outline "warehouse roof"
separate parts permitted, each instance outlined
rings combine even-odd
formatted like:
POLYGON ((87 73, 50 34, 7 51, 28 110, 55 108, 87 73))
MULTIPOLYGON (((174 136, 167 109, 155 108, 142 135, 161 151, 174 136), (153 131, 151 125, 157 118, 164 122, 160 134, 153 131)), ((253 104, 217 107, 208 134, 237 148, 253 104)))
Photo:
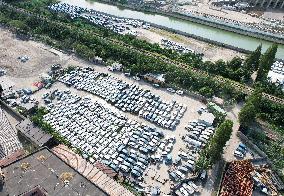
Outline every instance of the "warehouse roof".
POLYGON ((52 139, 52 136, 46 133, 34 125, 29 119, 25 119, 25 120, 20 122, 20 123, 16 125, 16 129, 23 133, 24 135, 37 145, 41 147, 45 145, 48 141, 52 139))
POLYGON ((1 169, 4 173, 5 177, 5 181, 2 190, 0 190, 0 195, 21 195, 23 194, 30 195, 33 193, 38 193, 35 195, 56 195, 60 196, 67 195, 90 195, 103 196, 107 195, 107 194, 75 170, 69 166, 56 155, 51 151, 47 148, 43 148, 38 151, 29 155, 10 164, 1 169))

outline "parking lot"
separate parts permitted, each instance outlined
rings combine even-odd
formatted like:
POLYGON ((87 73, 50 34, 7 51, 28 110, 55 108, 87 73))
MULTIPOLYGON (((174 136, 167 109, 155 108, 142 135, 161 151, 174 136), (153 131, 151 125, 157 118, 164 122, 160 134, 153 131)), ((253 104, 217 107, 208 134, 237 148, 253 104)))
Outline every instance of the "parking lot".
MULTIPOLYGON (((149 152, 147 160, 150 164, 150 160, 156 160, 156 164, 152 164, 146 167, 138 163, 145 170, 141 177, 145 179, 142 184, 145 187, 152 186, 159 186, 162 192, 167 193, 170 191, 170 183, 168 171, 172 171, 178 167, 172 167, 172 165, 163 163, 169 153, 173 161, 177 159, 181 152, 188 152, 188 148, 186 146, 186 142, 181 138, 189 132, 185 128, 189 122, 199 117, 197 110, 204 105, 200 102, 187 96, 174 94, 169 92, 164 89, 158 89, 149 84, 142 81, 137 81, 118 72, 109 72, 106 67, 96 66, 94 72, 101 73, 106 73, 110 74, 102 79, 110 77, 114 80, 121 80, 126 84, 130 85, 130 89, 134 86, 142 91, 150 92, 159 97, 161 101, 160 103, 162 106, 164 102, 169 103, 174 100, 177 106, 181 105, 186 108, 183 114, 180 118, 179 122, 173 130, 162 126, 145 118, 137 113, 123 110, 110 102, 107 102, 105 98, 94 93, 91 93, 81 89, 77 89, 72 86, 70 88, 61 82, 57 82, 49 89, 42 89, 31 96, 40 102, 40 105, 49 106, 63 109, 63 112, 58 112, 51 110, 57 120, 63 124, 70 125, 69 121, 65 122, 64 120, 69 119, 68 116, 62 116, 62 120, 58 114, 60 113, 65 114, 66 111, 71 110, 66 115, 72 115, 72 107, 76 108, 73 112, 81 110, 74 106, 84 101, 83 97, 88 97, 87 101, 91 100, 97 107, 99 103, 103 107, 116 112, 125 117, 125 124, 128 120, 135 122, 135 126, 148 126, 158 131, 156 133, 162 133, 165 137, 152 138, 156 139, 153 141, 148 141, 149 138, 144 139, 136 138, 138 136, 130 137, 136 129, 128 129, 124 133, 124 129, 119 130, 122 135, 115 135, 113 136, 123 141, 123 138, 129 138, 129 143, 128 155, 131 151, 135 154, 139 153, 144 154, 149 152), (60 92, 66 94, 64 100, 58 100, 68 104, 57 106, 58 99, 55 95, 56 92, 60 92), (45 104, 44 98, 53 94, 54 94, 53 104, 45 104), (150 168, 160 175, 150 179, 148 173, 153 173, 147 168, 150 168), (153 148, 143 148, 144 142, 153 145, 153 148), (69 95, 73 95, 78 98, 71 97, 69 101, 69 95), (79 103, 72 103, 76 100, 79 103), (148 159, 151 155, 153 159, 148 159)), ((107 135, 102 137, 100 140, 111 140, 111 135, 107 135)), ((78 138, 74 139, 68 138, 76 145, 78 145, 78 138)), ((95 155, 94 159, 99 159, 104 160, 95 155)), ((111 132, 118 132, 115 127, 111 132)), ((119 143, 115 142, 116 148, 118 148, 119 143)), ((188 161, 184 159, 180 161, 185 163, 188 161)), ((188 177, 192 174, 188 172, 188 175, 182 177, 188 177)), ((61 127, 55 127, 57 130, 61 130, 61 127)), ((111 145, 106 143, 100 145, 111 145)), ((89 113, 83 109, 84 113, 89 113)), ((102 121, 108 122, 104 119, 101 119, 102 121)), ((62 133, 66 134, 69 132, 62 132, 62 133)), ((81 123, 78 127, 82 127, 81 123)), ((93 151, 97 151, 96 147, 93 151)), ((102 107, 99 107, 101 111, 102 107)), ((110 114, 106 112, 108 116, 110 114)))
MULTIPOLYGON (((193 121, 199 118, 198 109, 205 106, 198 100, 184 95, 180 95, 168 91, 164 88, 156 88, 150 84, 142 80, 138 81, 130 77, 126 77, 122 72, 110 72, 106 66, 94 66, 93 64, 80 60, 75 57, 63 54, 56 61, 64 66, 71 65, 82 67, 93 67, 95 72, 103 73, 104 77, 97 78, 96 82, 101 81, 95 85, 99 86, 106 83, 105 91, 95 91, 102 93, 99 94, 82 89, 76 89, 74 85, 68 86, 61 82, 57 82, 49 89, 44 88, 31 95, 32 99, 39 101, 41 105, 47 106, 43 98, 48 92, 49 95, 57 89, 61 92, 65 91, 70 94, 76 95, 82 98, 77 103, 81 103, 83 97, 89 97, 94 104, 101 104, 104 108, 108 108, 112 111, 116 111, 125 116, 125 119, 136 122, 135 126, 148 126, 164 134, 159 141, 153 136, 149 139, 156 139, 157 143, 148 140, 149 138, 133 138, 131 133, 135 132, 130 130, 125 132, 123 128, 120 136, 115 135, 117 129, 112 129, 113 135, 103 135, 100 140, 110 141, 113 136, 124 141, 127 137, 130 144, 126 146, 127 153, 127 157, 118 156, 124 152, 118 152, 116 159, 110 161, 116 163, 119 161, 126 164, 120 164, 119 172, 127 171, 132 168, 126 175, 132 178, 136 175, 141 175, 141 181, 137 180, 141 186, 150 191, 150 187, 160 187, 161 193, 169 193, 171 188, 176 184, 169 177, 169 173, 181 169, 185 173, 178 172, 177 178, 186 178, 192 175, 191 170, 182 167, 190 162, 189 157, 184 158, 176 165, 166 163, 166 161, 171 159, 174 163, 180 155, 185 153, 192 154, 196 153, 187 148, 187 142, 182 137, 189 133, 185 128, 189 122, 193 121), (119 94, 123 93, 122 97, 126 95, 130 98, 123 101, 123 107, 113 104, 100 94, 107 93, 106 92, 118 95, 118 93, 114 93, 116 88, 111 88, 111 84, 119 81, 120 84, 128 84, 127 91, 119 91, 119 94), (143 106, 138 113, 132 110, 134 105, 139 106, 139 97, 133 97, 133 95, 137 96, 139 92, 147 92, 152 94, 153 104, 158 100, 158 105, 162 105, 166 107, 165 109, 157 107, 152 111, 152 105, 148 107, 143 106), (168 127, 162 124, 157 123, 146 116, 138 115, 140 111, 152 112, 152 117, 156 111, 163 110, 167 111, 167 107, 170 115, 165 115, 167 121, 173 120, 168 127), (153 144, 153 148, 145 149, 145 142, 153 144), (142 159, 145 152, 148 158, 146 165, 142 159), (172 128, 169 127, 176 120, 177 124, 172 128), (134 160, 136 161, 129 166, 128 163, 134 160), (129 107, 129 102, 134 104, 129 107), (134 139, 138 145, 134 145, 134 139), (107 77, 111 82, 106 81, 107 77), (135 92, 131 96, 130 92, 135 92), (134 157, 129 157, 132 153, 134 157), (155 152, 146 152, 153 150, 155 152), (117 159, 119 157, 124 159, 117 159), (139 157, 141 161, 138 161, 139 157)), ((39 81, 39 75, 32 74, 31 77, 17 79, 14 88, 18 89, 23 87, 28 88, 35 82, 39 81)), ((69 135, 69 139, 76 145, 82 145, 82 147, 92 153, 88 143, 84 144, 78 140, 83 137, 73 136, 73 140, 69 135)), ((89 154, 85 153, 84 157, 89 157, 90 162, 97 158, 109 164, 100 157, 91 157, 89 154)), ((7 70, 7 78, 14 81, 9 70, 7 70)), ((44 73, 50 66, 44 68, 46 69, 37 70, 37 73, 44 73)), ((101 153, 108 158, 112 150, 108 152, 101 153)), ((62 116, 62 122, 66 123, 66 116, 62 116)), ((88 82, 91 78, 87 78, 81 81, 88 82)), ((70 107, 62 108, 66 106, 62 105, 59 107, 65 110, 70 107)), ((52 102, 57 103, 57 98, 52 102)), ((95 131, 87 134, 98 133, 95 131)), ((102 142, 102 147, 107 144, 102 142)), ((98 118, 101 122, 103 121, 99 116, 98 118)), ((83 124, 78 124, 77 128, 81 126, 83 124)), ((97 141, 98 146, 101 141, 97 141)), ((105 114, 109 115, 107 110, 105 114)), ((81 120, 81 123, 87 123, 81 120)), ((68 133, 67 129, 64 134, 68 133)), ((112 163, 112 167, 116 168, 112 163)), ((184 191, 184 187, 180 190, 184 191)), ((97 150, 96 147, 93 151, 97 150)))
MULTIPOLYGON (((93 66, 95 67, 79 69, 78 74, 73 77, 69 75, 62 76, 60 80, 67 77, 72 78, 80 79, 84 72, 90 72, 89 76, 97 79, 93 81, 87 80, 93 84, 105 84, 104 88, 98 89, 94 92, 90 92, 78 86, 75 88, 74 84, 65 84, 66 81, 57 82, 49 89, 44 88, 32 95, 34 99, 39 101, 41 105, 47 107, 51 113, 45 116, 45 120, 49 123, 62 135, 71 142, 73 146, 80 148, 84 153, 84 158, 86 158, 91 162, 98 160, 110 166, 115 170, 132 179, 147 191, 151 191, 151 187, 160 187, 161 192, 166 194, 170 192, 170 188, 174 187, 177 181, 191 177, 194 169, 194 163, 198 155, 198 149, 206 144, 209 138, 214 133, 214 129, 196 121, 200 116, 200 108, 204 108, 204 104, 185 95, 179 95, 169 92, 162 88, 156 88, 149 84, 142 81, 138 81, 119 72, 109 72, 106 67, 100 66, 93 66), (187 108, 176 127, 172 130, 149 120, 132 111, 124 110, 111 101, 114 94, 102 94, 116 91, 116 95, 125 90, 112 87, 105 79, 120 85, 125 84, 131 91, 133 86, 137 89, 159 96, 161 105, 165 102, 170 102, 174 100, 177 104, 187 108), (52 102, 45 103, 48 98, 52 102), (99 76, 103 73, 103 78, 99 76)), ((184 192, 195 192, 200 191, 201 186, 200 182, 194 182, 196 189, 191 188, 192 180, 177 188, 177 194, 184 192)), ((85 84, 83 78, 80 84, 85 84)), ((127 94, 127 98, 133 96, 127 94)))
MULTIPOLYGON (((49 120, 53 121, 55 127, 67 136, 68 130, 65 129, 69 126, 71 113, 76 111, 79 115, 75 115, 76 122, 71 121, 72 125, 79 132, 70 133, 69 139, 76 145, 82 145, 82 147, 92 153, 88 143, 82 144, 79 139, 83 140, 80 135, 94 137, 92 134, 100 134, 100 140, 96 139, 96 145, 100 144, 102 149, 105 145, 104 140, 111 143, 110 138, 116 138, 123 143, 128 137, 129 146, 126 147, 128 157, 118 156, 124 152, 117 152, 117 157, 123 157, 122 163, 126 160, 131 162, 131 159, 136 158, 135 164, 133 164, 133 169, 140 174, 143 168, 143 175, 141 175, 144 180, 142 184, 146 187, 150 186, 152 187, 159 186, 163 193, 169 193, 172 180, 169 179, 169 171, 174 171, 189 162, 191 156, 186 158, 181 159, 180 165, 166 164, 165 160, 172 158, 173 162, 184 152, 194 156, 195 152, 191 151, 186 146, 187 142, 183 139, 187 137, 189 132, 186 128, 188 123, 194 121, 199 118, 198 109, 205 106, 199 100, 183 95, 179 95, 169 92, 163 88, 155 88, 151 85, 141 80, 137 81, 130 77, 126 77, 122 72, 112 72, 103 66, 97 66, 93 64, 59 52, 43 45, 30 41, 24 41, 13 38, 9 32, 1 31, 2 38, 6 40, 3 46, 11 45, 8 52, 5 47, 0 48, 1 56, 5 60, 3 64, 0 64, 0 68, 4 68, 7 72, 7 75, 0 78, 14 82, 14 89, 26 88, 30 88, 34 82, 39 81, 39 74, 45 72, 49 69, 51 64, 57 63, 61 63, 64 68, 70 65, 82 67, 92 67, 97 72, 106 74, 110 77, 128 84, 133 87, 131 91, 149 91, 154 95, 159 97, 158 101, 160 105, 171 106, 171 102, 175 101, 172 108, 168 122, 173 115, 178 121, 174 128, 166 127, 162 124, 156 123, 146 116, 139 115, 140 109, 137 113, 130 111, 133 106, 129 107, 128 102, 134 103, 132 99, 125 101, 123 107, 113 105, 102 96, 92 92, 67 86, 61 82, 57 82, 49 89, 44 88, 32 95, 34 99, 39 101, 41 105, 47 106, 44 101, 44 94, 58 92, 53 101, 54 105, 50 111, 57 116, 61 113, 56 119, 50 118, 49 120), (91 125, 95 127, 84 133, 80 133, 77 127, 87 126, 89 114, 95 117, 97 122, 100 122, 99 126, 111 127, 110 131, 112 134, 108 136, 108 131, 103 132, 98 130, 96 124, 91 125), (150 155, 151 160, 155 160, 156 155, 163 154, 163 161, 149 162, 146 168, 141 164, 147 165, 147 162, 143 163, 142 159, 144 159, 142 154, 150 155), (26 55, 30 57, 28 61, 24 63, 19 61, 18 57, 22 55, 26 55), (144 149, 146 143, 151 143, 154 150, 156 147, 155 153, 149 153, 152 149, 144 149), (145 138, 139 135, 139 130, 136 135, 137 129, 141 129, 150 136, 145 138), (77 102, 70 101, 68 95, 74 95, 73 99, 77 97, 77 102), (66 95, 64 100, 58 99, 61 93, 66 95), (103 117, 96 114, 100 112, 91 113, 97 111, 104 111, 103 117), (56 123, 59 119, 64 124, 63 128, 56 123), (89 104, 93 105, 94 111, 89 110, 89 104), (116 127, 120 123, 124 123, 121 129, 116 127), (184 112, 178 113, 177 107, 181 112, 182 108, 186 108, 184 112), (160 136, 155 136, 160 133, 164 133, 164 137, 160 136), (144 131, 146 126, 152 131, 144 131), (167 157, 163 152, 171 155, 171 157, 167 157), (134 138, 138 145, 134 145, 134 138), (84 113, 80 112, 82 106, 84 113), (135 154, 132 158, 129 155, 135 154), (135 131, 131 129, 135 126, 135 131), (111 115, 112 122, 109 120, 111 115)), ((239 143, 235 142, 234 148, 228 148, 226 156, 230 155, 234 160, 233 153, 239 143)), ((108 152, 103 153, 104 156, 111 152, 111 148, 108 152)), ((189 173, 184 176, 189 178, 192 174, 189 173)), ((132 96, 125 92, 126 97, 132 96)), ((236 119, 237 113, 231 119, 236 119)), ((91 162, 89 154, 86 154, 91 162)), ((132 176, 131 170, 128 175, 132 176)), ((208 192, 213 190, 208 188, 208 192)))
MULTIPOLYGON (((44 96, 48 92, 50 96, 57 89, 59 95, 55 96, 54 104, 54 109, 62 110, 65 112, 51 111, 56 117, 56 121, 52 118, 55 128, 61 131, 64 136, 76 146, 80 146, 87 152, 84 156, 92 162, 96 158, 106 162, 109 158, 113 163, 122 162, 126 167, 120 166, 118 171, 129 170, 128 167, 133 169, 128 172, 126 176, 130 176, 141 175, 141 183, 138 179, 139 184, 146 188, 159 186, 162 193, 170 193, 170 187, 174 185, 173 180, 169 178, 169 172, 173 172, 189 162, 189 157, 184 158, 176 165, 166 163, 166 160, 174 162, 178 159, 179 155, 186 153, 191 154, 195 154, 191 150, 187 148, 187 144, 182 137, 189 133, 185 128, 189 122, 193 121, 199 118, 198 109, 205 106, 198 100, 191 97, 170 92, 163 88, 156 88, 150 84, 142 80, 138 81, 131 77, 127 77, 121 72, 110 72, 107 67, 95 65, 64 54, 56 55, 47 48, 40 46, 49 55, 56 57, 52 62, 47 61, 42 63, 46 66, 39 66, 35 61, 37 58, 36 54, 30 58, 26 63, 18 62, 19 66, 32 66, 30 71, 22 72, 26 77, 17 77, 17 73, 9 69, 6 69, 7 73, 6 78, 14 82, 14 89, 27 88, 31 88, 32 84, 40 80, 39 76, 50 68, 50 63, 61 63, 64 68, 70 65, 81 67, 93 67, 94 71, 108 75, 100 78, 102 84, 109 84, 106 91, 101 91, 99 95, 93 92, 89 92, 85 90, 67 86, 61 82, 57 82, 49 89, 44 88, 31 95, 32 99, 39 101, 41 105, 48 106, 44 102, 44 96), (165 110, 169 109, 169 116, 165 115, 167 121, 171 120, 171 116, 178 120, 174 128, 166 127, 162 124, 158 124, 142 115, 138 116, 140 111, 150 112, 145 105, 137 112, 127 111, 133 107, 126 104, 134 102, 135 98, 124 101, 123 108, 115 105, 105 98, 101 96, 103 92, 113 92, 109 83, 105 81, 109 76, 114 82, 120 80, 121 84, 128 84, 127 92, 119 91, 122 96, 131 97, 135 94, 148 91, 152 94, 153 102, 157 100, 160 105, 166 106, 165 110), (105 157, 89 156, 92 151, 104 148, 103 146, 113 144, 111 140, 118 138, 122 140, 122 146, 116 146, 127 150, 127 157, 121 154, 126 152, 118 152, 111 149, 102 153, 105 157), (72 119, 71 123, 69 117, 75 111, 77 112, 82 109, 73 109, 77 107, 85 107, 84 104, 92 104, 100 110, 105 112, 103 116, 97 116, 92 114, 88 106, 83 114, 79 113, 75 115, 78 122, 72 119), (97 131, 97 126, 94 124, 90 124, 91 128, 85 123, 89 122, 84 114, 96 117, 96 121, 106 125, 98 125, 107 127, 111 122, 110 131, 112 134, 108 136, 108 131, 97 131), (91 149, 87 141, 83 144, 82 136, 97 137, 91 134, 100 134, 100 139, 97 140, 95 145, 102 145, 91 149), (84 133, 79 132, 78 127, 86 126, 91 130, 84 133), (73 95, 77 97, 77 102, 68 102, 68 95, 73 95), (67 136, 71 124, 76 130, 67 136), (61 93, 66 94, 64 100, 57 100, 61 93), (140 135, 138 129, 144 129, 140 132, 152 134, 148 136, 140 135), (125 123, 121 128, 116 128, 118 122, 125 123), (151 131, 144 131, 145 127, 150 127, 151 131), (158 133, 163 133, 164 137, 154 135, 158 133), (110 155, 113 151, 113 157, 117 154, 114 161, 110 155), (124 119, 119 118, 116 114, 121 114, 124 119), (152 147, 147 150, 145 143, 152 147), (128 139, 129 145, 123 146, 128 139), (60 127, 58 121, 66 127, 60 127), (105 120, 111 117, 112 121, 105 120), (136 92, 130 96, 130 92, 136 92), (56 102, 62 103, 57 106, 56 102), (86 95, 89 98, 85 100, 86 95), (133 124, 127 123, 128 122, 133 122, 133 124), (137 145, 134 144, 136 140, 137 145)), ((39 47, 31 41, 25 42, 17 39, 18 44, 14 46, 16 48, 19 43, 29 57, 30 47, 34 46, 39 47)), ((185 178, 191 176, 191 171, 185 174, 178 174, 185 178)), ((152 118, 155 111, 161 112, 158 106, 152 113, 152 118)), ((13 61, 19 61, 16 57, 13 61)), ((11 58, 8 53, 7 58, 11 58)), ((139 106, 138 102, 134 103, 139 106)), ((148 98, 143 97, 148 101, 148 98)), ((116 168, 113 164, 112 167, 116 168)))
POLYGON ((144 22, 142 22, 138 20, 110 16, 107 14, 98 12, 92 9, 88 9, 63 3, 56 3, 58 4, 53 4, 49 6, 49 9, 54 12, 59 13, 64 13, 70 16, 72 19, 81 17, 92 23, 96 25, 103 26, 103 27, 111 30, 114 32, 121 34, 130 34, 136 36, 137 34, 136 28, 150 29, 150 25, 144 22))

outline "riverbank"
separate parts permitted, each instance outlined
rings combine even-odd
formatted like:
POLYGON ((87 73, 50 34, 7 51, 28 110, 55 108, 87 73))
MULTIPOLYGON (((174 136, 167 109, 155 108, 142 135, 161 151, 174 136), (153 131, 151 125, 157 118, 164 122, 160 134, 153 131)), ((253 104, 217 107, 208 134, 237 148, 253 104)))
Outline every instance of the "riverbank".
MULTIPOLYGON (((237 51, 243 53, 248 53, 249 51, 253 51, 262 43, 263 52, 269 48, 273 43, 263 40, 220 29, 211 27, 207 25, 203 25, 195 22, 191 22, 187 20, 178 19, 173 17, 169 17, 159 14, 152 13, 148 12, 134 11, 126 6, 118 6, 111 4, 104 3, 100 3, 97 1, 91 1, 93 2, 82 0, 78 1, 72 0, 61 0, 61 2, 86 8, 95 10, 97 12, 101 12, 108 15, 117 17, 134 19, 144 21, 153 25, 153 27, 158 28, 178 34, 181 34, 187 37, 199 40, 214 45, 237 51)), ((284 50, 284 45, 280 44, 278 46, 278 51, 275 58, 283 58, 284 50)))
POLYGON ((209 26, 215 28, 236 33, 243 35, 252 37, 268 41, 279 44, 284 44, 284 37, 265 32, 257 31, 253 29, 243 28, 231 25, 228 25, 224 23, 218 23, 217 21, 213 21, 206 18, 203 18, 191 15, 186 15, 178 13, 173 13, 165 12, 148 8, 148 9, 120 3, 107 0, 99 0, 99 2, 102 2, 110 5, 114 5, 120 7, 142 12, 147 12, 153 14, 157 14, 175 18, 183 20, 185 20, 196 23, 209 26))

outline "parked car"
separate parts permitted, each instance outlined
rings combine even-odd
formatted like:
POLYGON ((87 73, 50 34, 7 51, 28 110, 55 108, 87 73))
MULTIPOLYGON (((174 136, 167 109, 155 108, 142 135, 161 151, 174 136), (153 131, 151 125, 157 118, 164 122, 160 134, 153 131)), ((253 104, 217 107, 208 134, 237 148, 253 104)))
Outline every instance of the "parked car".
POLYGON ((185 94, 184 93, 183 91, 179 90, 178 91, 177 89, 176 94, 181 95, 185 94))
POLYGON ((241 152, 237 150, 234 151, 234 156, 242 159, 243 157, 244 159, 244 154, 241 152))
POLYGON ((172 88, 167 88, 166 90, 172 93, 173 93, 177 92, 172 88))

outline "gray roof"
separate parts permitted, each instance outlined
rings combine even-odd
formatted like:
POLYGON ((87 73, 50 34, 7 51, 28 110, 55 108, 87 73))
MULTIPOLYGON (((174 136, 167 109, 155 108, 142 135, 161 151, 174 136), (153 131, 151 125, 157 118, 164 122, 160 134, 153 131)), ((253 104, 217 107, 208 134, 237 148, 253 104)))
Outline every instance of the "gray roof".
POLYGON ((25 119, 25 120, 20 122, 20 123, 16 125, 16 129, 17 129, 21 132, 28 138, 33 142, 39 146, 41 147, 45 145, 51 138, 52 140, 52 136, 46 133, 39 128, 34 125, 33 124, 29 119, 25 119))
POLYGON ((69 166, 62 160, 58 157, 51 151, 47 148, 43 148, 38 151, 12 163, 2 169, 5 175, 5 182, 2 190, 0 190, 0 195, 21 195, 35 189, 36 187, 48 195, 66 196, 67 195, 83 195, 85 196, 90 195, 103 196, 107 195, 107 194, 75 170, 69 166), (72 175, 72 177, 67 185, 60 177, 65 171, 72 175), (23 170, 22 164, 25 163, 30 166, 25 170, 23 170))

